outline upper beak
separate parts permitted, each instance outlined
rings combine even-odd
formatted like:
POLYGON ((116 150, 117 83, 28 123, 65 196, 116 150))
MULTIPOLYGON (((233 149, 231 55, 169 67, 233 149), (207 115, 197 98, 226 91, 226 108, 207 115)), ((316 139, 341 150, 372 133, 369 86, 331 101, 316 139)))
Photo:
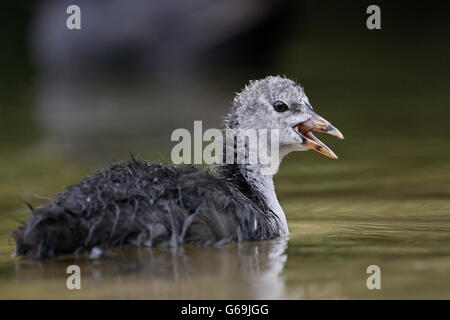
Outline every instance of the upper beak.
POLYGON ((321 132, 329 134, 334 136, 342 140, 345 138, 340 131, 329 122, 312 111, 309 111, 311 118, 297 125, 298 130, 304 139, 303 144, 314 150, 327 156, 334 159, 338 159, 335 153, 321 141, 314 136, 311 131, 321 132))

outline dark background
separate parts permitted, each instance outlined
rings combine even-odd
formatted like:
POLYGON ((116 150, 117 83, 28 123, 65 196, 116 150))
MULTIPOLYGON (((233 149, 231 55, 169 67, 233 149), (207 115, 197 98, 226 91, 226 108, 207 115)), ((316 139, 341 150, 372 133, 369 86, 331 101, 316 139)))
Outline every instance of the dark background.
MULTIPOLYGON (((233 96, 248 80, 271 74, 285 75, 301 81, 314 100, 322 94, 316 88, 342 96, 359 95, 361 88, 368 91, 367 99, 380 99, 374 110, 364 105, 346 105, 344 109, 365 114, 375 120, 390 114, 381 100, 384 94, 420 95, 444 88, 448 73, 448 2, 378 1, 382 14, 382 30, 369 31, 365 26, 367 15, 365 10, 371 1, 208 1, 195 1, 190 5, 183 1, 24 1, 1 3, 0 32, 2 47, 0 54, 0 153, 46 145, 78 154, 82 149, 92 153, 120 151, 125 147, 140 152, 162 138, 164 146, 173 128, 189 126, 194 119, 204 119, 208 125, 217 127, 233 96), (68 31, 65 26, 67 4, 80 4, 82 12, 82 31, 68 31), (214 29, 209 39, 200 45, 193 39, 214 29)), ((405 105, 399 104, 396 111, 401 109, 405 118, 418 119, 405 105)))

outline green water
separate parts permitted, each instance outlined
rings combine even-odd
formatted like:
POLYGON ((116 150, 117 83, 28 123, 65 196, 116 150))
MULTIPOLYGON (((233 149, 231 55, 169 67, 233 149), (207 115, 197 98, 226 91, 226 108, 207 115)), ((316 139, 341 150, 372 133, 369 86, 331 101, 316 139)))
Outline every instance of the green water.
MULTIPOLYGON (((378 143, 349 137, 346 144, 333 143, 341 156, 341 161, 331 161, 311 152, 289 156, 276 180, 279 197, 287 215, 291 233, 289 241, 234 244, 219 248, 206 248, 187 246, 179 249, 167 248, 122 249, 114 251, 111 256, 98 260, 68 257, 42 262, 11 258, 12 245, 8 243, 8 233, 17 224, 12 219, 27 216, 16 195, 27 198, 39 190, 43 195, 57 190, 70 181, 75 181, 87 170, 54 161, 40 163, 30 159, 22 164, 21 176, 8 180, 8 173, 2 170, 2 181, 9 180, 2 191, 2 210, 9 213, 1 219, 0 276, 0 298, 224 298, 450 298, 450 207, 448 181, 450 166, 444 155, 438 155, 446 149, 432 148, 413 154, 402 139, 397 142, 400 147, 392 151, 391 158, 380 157, 378 143), (82 290, 67 290, 65 269, 70 264, 80 265, 82 272, 82 290), (380 266, 382 274, 382 290, 368 290, 366 286, 366 267, 374 264, 380 266), (364 149, 350 151, 349 144, 364 149)), ((35 198, 34 203, 45 202, 35 198)))
MULTIPOLYGON (((86 257, 67 257, 41 262, 11 257, 14 245, 8 234, 28 215, 20 199, 30 201, 35 205, 46 202, 43 198, 59 192, 64 186, 75 182, 109 160, 79 161, 63 155, 57 150, 51 152, 28 145, 3 154, 0 161, 0 298, 59 298, 68 299, 89 298, 188 299, 203 298, 274 298, 305 299, 450 298, 450 153, 448 75, 443 67, 444 51, 431 47, 431 43, 399 42, 394 39, 382 48, 376 44, 377 38, 339 44, 331 39, 324 43, 307 37, 300 48, 290 48, 278 73, 295 74, 302 81, 317 112, 335 124, 345 135, 347 141, 341 142, 331 137, 322 137, 341 159, 333 161, 311 151, 288 155, 275 179, 278 196, 287 216, 291 233, 288 241, 232 244, 220 248, 184 247, 178 249, 168 248, 117 249, 103 259, 91 260, 86 257), (80 265, 82 273, 82 290, 67 290, 65 269, 71 264, 80 265), (366 285, 368 265, 378 265, 381 269, 381 290, 369 290, 366 285), (333 60, 327 55, 333 51, 333 60)), ((157 159, 151 150, 141 155, 145 158, 157 159)), ((123 157, 131 150, 124 145, 123 157)))
MULTIPOLYGON (((376 128, 355 123, 356 130, 344 130, 348 139, 341 143, 332 139, 325 139, 341 158, 335 162, 312 152, 289 155, 276 178, 278 194, 288 218, 291 234, 288 242, 279 241, 231 245, 220 248, 201 248, 187 246, 177 250, 169 248, 115 250, 110 257, 98 260, 65 258, 42 262, 35 262, 11 258, 12 244, 7 235, 17 223, 12 219, 24 219, 27 214, 19 199, 31 199, 35 205, 46 201, 33 195, 51 195, 67 184, 74 182, 95 167, 77 165, 66 159, 51 159, 45 155, 36 156, 31 153, 4 159, 2 169, 1 209, 3 213, 0 223, 0 298, 224 298, 443 298, 450 298, 450 193, 449 182, 450 162, 449 139, 431 139, 425 135, 417 135, 412 138, 407 134, 390 136, 393 130, 377 131, 376 137, 371 136, 376 128), (82 290, 69 291, 65 285, 65 268, 71 264, 80 265, 82 272, 82 290), (368 290, 366 286, 366 267, 374 264, 380 266, 382 274, 382 290, 368 290)), ((424 122, 433 122, 439 127, 445 125, 446 119, 438 113, 424 114, 424 122)), ((326 118, 345 118, 344 114, 333 116, 331 111, 326 118)))

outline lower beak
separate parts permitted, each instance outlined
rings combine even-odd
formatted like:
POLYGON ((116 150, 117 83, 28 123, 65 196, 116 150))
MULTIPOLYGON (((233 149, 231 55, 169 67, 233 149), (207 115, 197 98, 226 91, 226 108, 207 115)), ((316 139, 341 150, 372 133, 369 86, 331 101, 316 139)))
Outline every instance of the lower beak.
POLYGON ((342 133, 329 122, 323 118, 311 111, 308 113, 312 116, 307 120, 297 125, 297 129, 304 139, 303 144, 311 149, 316 151, 326 156, 334 159, 338 159, 335 153, 321 141, 314 136, 312 132, 313 131, 326 133, 334 136, 342 140, 345 138, 342 133))

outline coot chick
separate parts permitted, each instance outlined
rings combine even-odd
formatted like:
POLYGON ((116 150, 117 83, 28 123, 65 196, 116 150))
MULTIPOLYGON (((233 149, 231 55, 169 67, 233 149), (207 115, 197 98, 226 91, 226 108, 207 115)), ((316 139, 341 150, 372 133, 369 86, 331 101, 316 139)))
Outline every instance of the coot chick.
MULTIPOLYGON (((152 164, 136 158, 114 164, 86 177, 79 183, 68 187, 49 204, 32 210, 32 217, 11 233, 16 242, 15 254, 37 259, 51 257, 62 254, 70 254, 122 246, 147 246, 166 245, 175 246, 185 243, 208 245, 220 245, 233 241, 264 240, 287 236, 288 227, 285 215, 277 199, 273 182, 273 173, 263 173, 262 164, 250 162, 244 155, 244 162, 225 162, 203 170, 191 165, 180 165, 152 164)), ((342 134, 326 120, 315 114, 301 86, 286 78, 270 76, 257 81, 252 81, 236 96, 225 123, 225 131, 253 129, 279 129, 279 157, 276 169, 284 156, 293 151, 302 151, 312 149, 332 158, 338 158, 331 150, 313 135, 312 131, 326 132, 342 139, 342 134)), ((245 144, 242 149, 233 144, 234 159, 252 147, 245 144)))

